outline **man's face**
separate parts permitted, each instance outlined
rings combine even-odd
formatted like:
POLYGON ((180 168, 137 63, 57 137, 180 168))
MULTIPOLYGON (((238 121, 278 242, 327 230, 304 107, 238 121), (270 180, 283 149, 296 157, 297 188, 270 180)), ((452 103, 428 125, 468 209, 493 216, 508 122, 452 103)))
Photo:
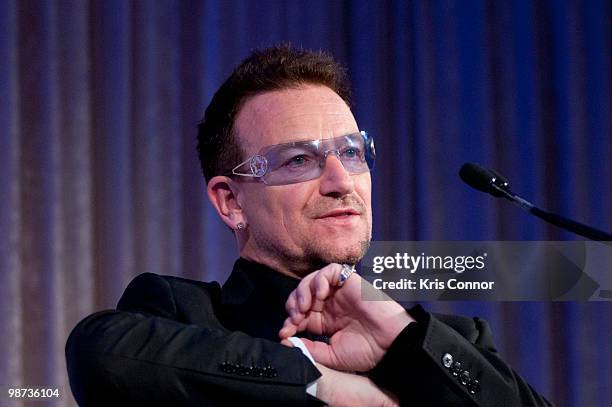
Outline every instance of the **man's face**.
MULTIPOLYGON (((268 186, 263 183, 240 178, 236 184, 238 202, 243 209, 248 228, 246 232, 246 242, 242 245, 241 256, 298 276, 306 274, 332 262, 345 263, 356 263, 364 254, 371 236, 372 215, 371 210, 371 180, 369 172, 353 175, 348 173, 334 154, 329 154, 320 177, 313 180, 287 185, 268 186)), ((263 93, 247 100, 237 115, 234 128, 241 146, 248 158, 264 147, 287 142, 330 138, 358 132, 357 124, 348 106, 337 94, 327 87, 318 85, 304 85, 298 88, 263 93)))

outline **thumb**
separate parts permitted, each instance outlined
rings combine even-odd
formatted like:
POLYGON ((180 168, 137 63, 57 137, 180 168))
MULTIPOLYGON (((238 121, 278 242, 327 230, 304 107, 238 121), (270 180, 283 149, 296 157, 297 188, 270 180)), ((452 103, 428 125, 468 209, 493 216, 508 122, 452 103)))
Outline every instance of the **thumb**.
POLYGON ((333 352, 333 348, 325 342, 318 341, 314 341, 301 337, 302 341, 317 363, 319 363, 333 369, 339 369, 337 358, 333 352))

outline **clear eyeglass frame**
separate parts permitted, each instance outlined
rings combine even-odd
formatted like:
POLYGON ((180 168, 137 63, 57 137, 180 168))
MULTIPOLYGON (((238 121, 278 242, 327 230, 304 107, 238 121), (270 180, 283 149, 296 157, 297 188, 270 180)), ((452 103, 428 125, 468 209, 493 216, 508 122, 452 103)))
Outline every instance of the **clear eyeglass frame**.
POLYGON ((283 143, 264 147, 260 151, 234 167, 231 171, 231 175, 251 178, 262 182, 267 185, 284 185, 302 182, 318 178, 322 174, 329 154, 334 154, 340 161, 349 174, 360 174, 373 169, 376 155, 373 138, 365 131, 358 132, 327 139, 321 139, 283 143))

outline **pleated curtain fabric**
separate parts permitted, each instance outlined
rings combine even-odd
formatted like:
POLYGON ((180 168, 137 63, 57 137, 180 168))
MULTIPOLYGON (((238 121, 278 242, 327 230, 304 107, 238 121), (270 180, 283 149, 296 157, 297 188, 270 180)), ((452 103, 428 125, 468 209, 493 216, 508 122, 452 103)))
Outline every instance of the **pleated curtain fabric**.
MULTIPOLYGON (((126 284, 139 273, 150 272, 223 282, 237 254, 231 233, 221 224, 208 202, 195 150, 196 127, 211 96, 235 65, 253 49, 285 41, 308 48, 325 49, 347 65, 353 83, 354 111, 361 128, 376 136, 378 160, 373 174, 374 238, 380 240, 557 240, 574 238, 527 216, 512 206, 470 190, 456 176, 463 162, 481 162, 509 176, 518 193, 546 208, 607 230, 612 231, 612 74, 612 2, 604 0, 560 1, 459 0, 403 1, 92 0, 34 1, 3 0, 0 4, 0 320, 0 385, 61 387, 62 398, 48 405, 75 405, 67 381, 63 346, 72 327, 88 313, 114 307, 126 284)), ((612 397, 611 367, 612 307, 610 303, 478 302, 426 303, 431 310, 481 316, 491 321, 501 353, 533 386, 560 406, 604 406, 612 397)))

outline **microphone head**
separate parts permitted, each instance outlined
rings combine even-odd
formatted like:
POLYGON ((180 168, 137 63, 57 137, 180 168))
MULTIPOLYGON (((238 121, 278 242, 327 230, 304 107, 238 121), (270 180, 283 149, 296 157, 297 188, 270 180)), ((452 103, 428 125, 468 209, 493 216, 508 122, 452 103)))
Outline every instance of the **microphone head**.
POLYGON ((475 163, 465 163, 460 169, 459 174, 462 180, 470 186, 476 189, 493 195, 497 197, 501 197, 505 195, 492 185, 494 185, 502 189, 507 190, 509 184, 506 179, 494 171, 485 168, 475 163))
POLYGON ((502 189, 507 190, 509 189, 509 183, 507 179, 499 173, 493 169, 488 169, 495 177, 494 184, 498 186, 498 187, 502 189))

